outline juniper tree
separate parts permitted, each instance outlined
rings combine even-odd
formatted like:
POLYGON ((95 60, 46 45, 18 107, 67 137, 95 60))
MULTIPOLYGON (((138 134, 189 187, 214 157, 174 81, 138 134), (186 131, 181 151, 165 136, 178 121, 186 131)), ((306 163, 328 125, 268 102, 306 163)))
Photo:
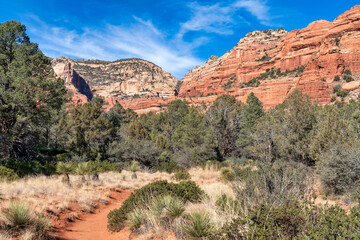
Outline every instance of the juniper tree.
POLYGON ((5 160, 23 158, 29 158, 36 155, 37 150, 42 146, 46 144, 46 140, 49 128, 66 98, 66 90, 63 80, 56 78, 52 69, 50 59, 41 52, 36 43, 31 42, 26 33, 26 27, 17 21, 8 21, 0 24, 0 159, 5 160))

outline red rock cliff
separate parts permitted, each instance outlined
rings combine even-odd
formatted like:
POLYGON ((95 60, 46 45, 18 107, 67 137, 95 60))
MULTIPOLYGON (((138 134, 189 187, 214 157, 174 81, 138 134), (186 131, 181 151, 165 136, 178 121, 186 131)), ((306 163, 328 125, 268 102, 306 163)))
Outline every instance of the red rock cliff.
MULTIPOLYGON (((249 93, 253 92, 263 102, 265 107, 269 108, 281 103, 293 89, 298 88, 322 104, 329 103, 332 96, 332 85, 339 84, 333 82, 334 76, 343 74, 346 69, 351 70, 354 79, 358 81, 360 70, 360 6, 358 5, 341 15, 332 22, 322 20, 311 23, 305 29, 294 30, 289 33, 282 29, 262 31, 256 31, 248 34, 231 50, 219 58, 213 58, 203 65, 192 70, 185 75, 179 94, 180 97, 202 97, 206 102, 207 96, 228 93, 234 95, 244 102, 249 93), (260 77, 255 85, 253 78, 258 77, 273 68, 276 74, 260 77), (304 71, 294 69, 304 66, 304 71), (288 70, 288 75, 284 73, 288 70)), ((339 83, 343 84, 342 79, 339 83)))

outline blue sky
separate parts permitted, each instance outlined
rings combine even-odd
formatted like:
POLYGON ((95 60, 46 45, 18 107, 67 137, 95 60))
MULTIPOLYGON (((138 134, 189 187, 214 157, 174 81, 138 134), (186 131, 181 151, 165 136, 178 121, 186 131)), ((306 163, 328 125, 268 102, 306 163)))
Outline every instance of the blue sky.
POLYGON ((260 0, 196 1, 166 1, 162 0, 154 1, 141 0, 133 1, 97 0, 71 1, 39 0, 25 1, 9 0, 1 2, 0 13, 0 21, 15 20, 20 21, 27 26, 28 34, 33 42, 39 43, 40 49, 49 57, 67 56, 73 58, 112 60, 135 57, 141 58, 155 63, 178 78, 182 78, 186 72, 197 65, 201 65, 212 55, 220 56, 235 46, 241 37, 250 31, 272 29, 282 27, 289 31, 295 29, 306 27, 310 22, 321 19, 332 21, 339 15, 358 3, 356 1, 348 0, 344 1, 324 0, 315 1, 305 0, 300 1, 260 0))

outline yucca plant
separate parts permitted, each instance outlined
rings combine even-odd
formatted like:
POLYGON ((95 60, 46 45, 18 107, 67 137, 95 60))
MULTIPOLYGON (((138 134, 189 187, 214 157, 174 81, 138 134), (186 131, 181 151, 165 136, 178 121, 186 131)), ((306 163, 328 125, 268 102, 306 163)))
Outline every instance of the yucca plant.
POLYGON ((12 228, 24 228, 27 226, 31 224, 32 219, 29 208, 26 204, 17 202, 12 202, 7 209, 4 210, 3 215, 5 222, 12 228))
POLYGON ((181 226, 182 231, 191 239, 201 239, 210 235, 214 230, 213 224, 212 224, 210 215, 207 212, 203 211, 198 211, 190 213, 187 217, 187 219, 181 226))
POLYGON ((135 230, 140 228, 145 222, 145 212, 143 209, 135 208, 134 210, 127 214, 127 220, 126 222, 128 226, 131 230, 135 230))
POLYGON ((74 172, 75 168, 75 164, 70 162, 58 162, 56 166, 56 172, 59 174, 65 173, 69 174, 74 172))
POLYGON ((132 161, 129 167, 129 171, 134 172, 136 172, 140 170, 140 167, 139 162, 135 161, 132 161))
POLYGON ((39 216, 39 217, 33 220, 35 230, 36 234, 36 236, 40 239, 46 239, 49 237, 49 233, 51 229, 51 221, 45 217, 39 216))

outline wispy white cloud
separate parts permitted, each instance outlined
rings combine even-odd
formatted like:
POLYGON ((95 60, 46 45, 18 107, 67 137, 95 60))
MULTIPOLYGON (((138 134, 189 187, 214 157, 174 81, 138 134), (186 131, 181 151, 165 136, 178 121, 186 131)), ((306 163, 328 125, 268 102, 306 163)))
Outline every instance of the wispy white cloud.
POLYGON ((240 8, 244 8, 259 20, 261 24, 268 26, 272 26, 271 19, 269 12, 270 8, 266 5, 266 2, 258 0, 238 0, 240 1, 236 1, 233 5, 235 9, 240 8))
POLYGON ((214 33, 226 35, 232 34, 234 32, 231 30, 232 14, 232 9, 228 6, 221 6, 220 4, 210 5, 201 5, 195 1, 187 6, 191 9, 192 14, 191 19, 181 24, 180 30, 177 37, 182 37, 186 33, 190 31, 204 31, 210 33, 214 33))
POLYGON ((191 17, 188 21, 181 23, 181 27, 177 37, 183 37, 187 32, 194 31, 203 31, 209 33, 214 33, 224 35, 228 35, 233 33, 232 29, 234 28, 234 25, 239 24, 234 21, 234 16, 237 15, 237 17, 242 19, 246 24, 250 23, 237 14, 242 8, 258 19, 261 24, 268 26, 272 26, 270 12, 269 14, 270 8, 266 4, 266 2, 259 0, 237 0, 226 5, 222 5, 219 3, 212 5, 201 5, 197 2, 194 2, 188 5, 188 6, 192 13, 191 17))
POLYGON ((153 25, 151 21, 146 21, 140 18, 134 17, 135 21, 133 24, 125 26, 119 26, 108 24, 103 30, 86 28, 81 31, 69 30, 65 28, 51 26, 42 21, 37 16, 30 16, 26 24, 34 42, 38 42, 43 52, 50 57, 58 57, 63 55, 75 58, 113 60, 124 58, 138 57, 153 62, 172 74, 177 77, 182 77, 185 72, 202 63, 203 61, 192 54, 194 48, 198 46, 200 40, 186 43, 178 40, 167 40, 162 32, 153 25))
MULTIPOLYGON (((136 57, 144 59, 155 63, 178 78, 182 77, 186 72, 195 66, 203 64, 204 60, 197 57, 194 54, 198 48, 210 40, 207 33, 211 33, 221 35, 229 35, 233 34, 233 29, 240 24, 237 19, 242 19, 242 23, 249 24, 248 20, 242 17, 240 10, 249 12, 252 15, 263 25, 271 25, 270 9, 264 0, 233 0, 231 3, 225 4, 202 5, 197 2, 192 2, 187 6, 191 14, 189 20, 179 24, 173 35, 169 36, 169 32, 155 26, 151 20, 145 20, 133 15, 133 23, 126 25, 116 25, 108 24, 100 28, 87 27, 79 30, 69 30, 68 28, 56 26, 46 23, 34 15, 28 15, 25 21, 33 41, 39 43, 40 47, 46 55, 53 57, 66 56, 74 58, 112 60, 136 57), (184 38, 185 34, 192 31, 204 33, 191 38, 184 38)), ((62 24, 58 20, 55 24, 62 24)))

